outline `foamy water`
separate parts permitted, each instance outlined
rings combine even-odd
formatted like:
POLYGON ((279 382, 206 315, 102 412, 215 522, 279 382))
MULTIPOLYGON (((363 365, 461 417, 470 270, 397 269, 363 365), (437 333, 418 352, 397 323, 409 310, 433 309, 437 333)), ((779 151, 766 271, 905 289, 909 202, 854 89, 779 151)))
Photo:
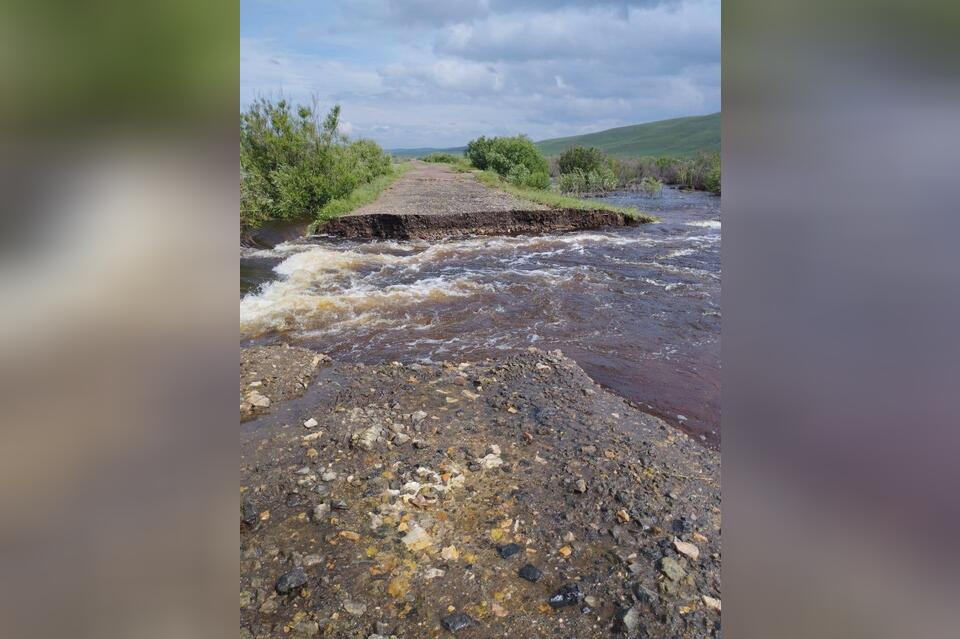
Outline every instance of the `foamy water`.
POLYGON ((241 334, 245 341, 266 342, 278 339, 308 345, 341 359, 360 361, 475 359, 533 345, 546 349, 559 348, 579 362, 595 379, 712 442, 719 442, 720 221, 718 197, 671 192, 662 202, 643 202, 663 217, 661 223, 630 228, 559 235, 460 239, 440 242, 410 241, 365 242, 321 240, 317 244, 285 243, 243 261, 265 273, 240 301, 241 334))

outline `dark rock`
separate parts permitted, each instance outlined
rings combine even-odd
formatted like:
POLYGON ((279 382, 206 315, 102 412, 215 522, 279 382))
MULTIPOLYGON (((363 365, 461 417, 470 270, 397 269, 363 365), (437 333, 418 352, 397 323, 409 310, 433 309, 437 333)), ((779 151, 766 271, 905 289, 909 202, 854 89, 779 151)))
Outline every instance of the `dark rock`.
POLYGON ((518 544, 514 543, 510 543, 510 544, 499 546, 497 550, 502 559, 507 559, 517 554, 522 550, 522 546, 518 544))
POLYGON ((568 583, 561 588, 547 601, 552 608, 556 609, 579 604, 583 598, 583 594, 577 584, 573 583, 568 583))
POLYGON ((286 594, 299 588, 307 583, 307 576, 303 568, 297 568, 285 574, 276 580, 275 589, 280 594, 286 594))
POLYGON ((257 510, 253 503, 248 499, 243 499, 241 505, 241 522, 251 527, 255 526, 258 520, 258 515, 257 510))
POLYGON ((345 501, 341 500, 333 500, 330 504, 333 509, 338 510, 347 510, 348 506, 345 501))
POLYGON ((518 572, 519 576, 531 582, 537 582, 542 576, 542 572, 532 564, 525 564, 518 572))
POLYGON ((445 616, 441 619, 441 623, 445 629, 451 632, 456 632, 473 624, 473 619, 464 613, 458 612, 445 616))
POLYGON ((636 605, 628 609, 621 609, 618 614, 618 620, 620 628, 625 632, 632 633, 637 629, 640 623, 641 614, 636 605))
POLYGON ((639 602, 646 603, 652 603, 657 600, 657 594, 643 586, 639 582, 633 586, 633 594, 639 602))

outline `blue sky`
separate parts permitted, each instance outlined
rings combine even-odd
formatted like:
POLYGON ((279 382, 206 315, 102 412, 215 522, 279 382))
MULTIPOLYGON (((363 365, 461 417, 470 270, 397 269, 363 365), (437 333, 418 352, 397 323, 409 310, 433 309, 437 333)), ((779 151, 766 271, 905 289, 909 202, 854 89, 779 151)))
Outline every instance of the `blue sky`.
POLYGON ((241 108, 258 96, 309 103, 315 100, 322 110, 340 102, 345 132, 354 137, 370 137, 387 148, 461 145, 475 136, 525 133, 538 140, 667 118, 720 111, 720 0, 241 0, 241 108))

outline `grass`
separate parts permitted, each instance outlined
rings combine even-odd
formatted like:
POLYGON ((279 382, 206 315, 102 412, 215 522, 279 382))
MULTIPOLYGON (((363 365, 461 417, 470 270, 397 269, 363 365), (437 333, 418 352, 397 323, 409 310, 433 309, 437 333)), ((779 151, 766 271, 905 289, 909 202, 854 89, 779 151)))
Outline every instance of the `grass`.
POLYGON ((658 221, 658 217, 631 208, 615 206, 609 204, 562 195, 556 192, 525 187, 518 187, 504 180, 497 174, 491 171, 475 171, 474 176, 484 185, 504 191, 522 199, 553 208, 593 211, 599 210, 615 212, 625 215, 642 223, 646 223, 658 221))
POLYGON ((315 221, 311 225, 309 233, 316 232, 317 225, 324 221, 344 215, 373 202, 378 198, 382 191, 388 187, 413 167, 408 161, 392 165, 391 173, 378 177, 354 190, 346 197, 332 200, 322 207, 317 214, 315 221))
POLYGON ((567 149, 578 146, 595 147, 609 155, 622 158, 650 156, 664 156, 691 157, 701 150, 719 151, 721 136, 720 127, 721 117, 719 112, 710 115, 679 118, 610 129, 590 134, 544 140, 536 143, 541 152, 549 156, 558 155, 567 149))

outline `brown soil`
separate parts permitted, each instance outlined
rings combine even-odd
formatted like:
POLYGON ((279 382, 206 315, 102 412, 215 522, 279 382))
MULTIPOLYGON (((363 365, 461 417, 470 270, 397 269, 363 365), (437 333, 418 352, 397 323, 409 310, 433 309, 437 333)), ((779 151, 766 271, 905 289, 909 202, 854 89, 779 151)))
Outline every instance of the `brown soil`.
MULTIPOLYGON (((720 510, 719 455, 593 383, 575 363, 560 354, 529 350, 496 360, 428 365, 395 363, 371 366, 333 362, 321 364, 304 394, 241 426, 241 637, 419 638, 453 636, 445 626, 469 623, 455 632, 457 637, 650 637, 717 637, 720 632, 720 510), (543 576, 531 582, 520 571, 531 563, 543 576), (550 605, 556 593, 568 592, 568 607, 550 605)), ((258 350, 245 355, 249 364, 263 355, 263 370, 277 370, 273 388, 285 388, 284 373, 299 375, 304 369, 277 363, 274 352, 258 350)))

